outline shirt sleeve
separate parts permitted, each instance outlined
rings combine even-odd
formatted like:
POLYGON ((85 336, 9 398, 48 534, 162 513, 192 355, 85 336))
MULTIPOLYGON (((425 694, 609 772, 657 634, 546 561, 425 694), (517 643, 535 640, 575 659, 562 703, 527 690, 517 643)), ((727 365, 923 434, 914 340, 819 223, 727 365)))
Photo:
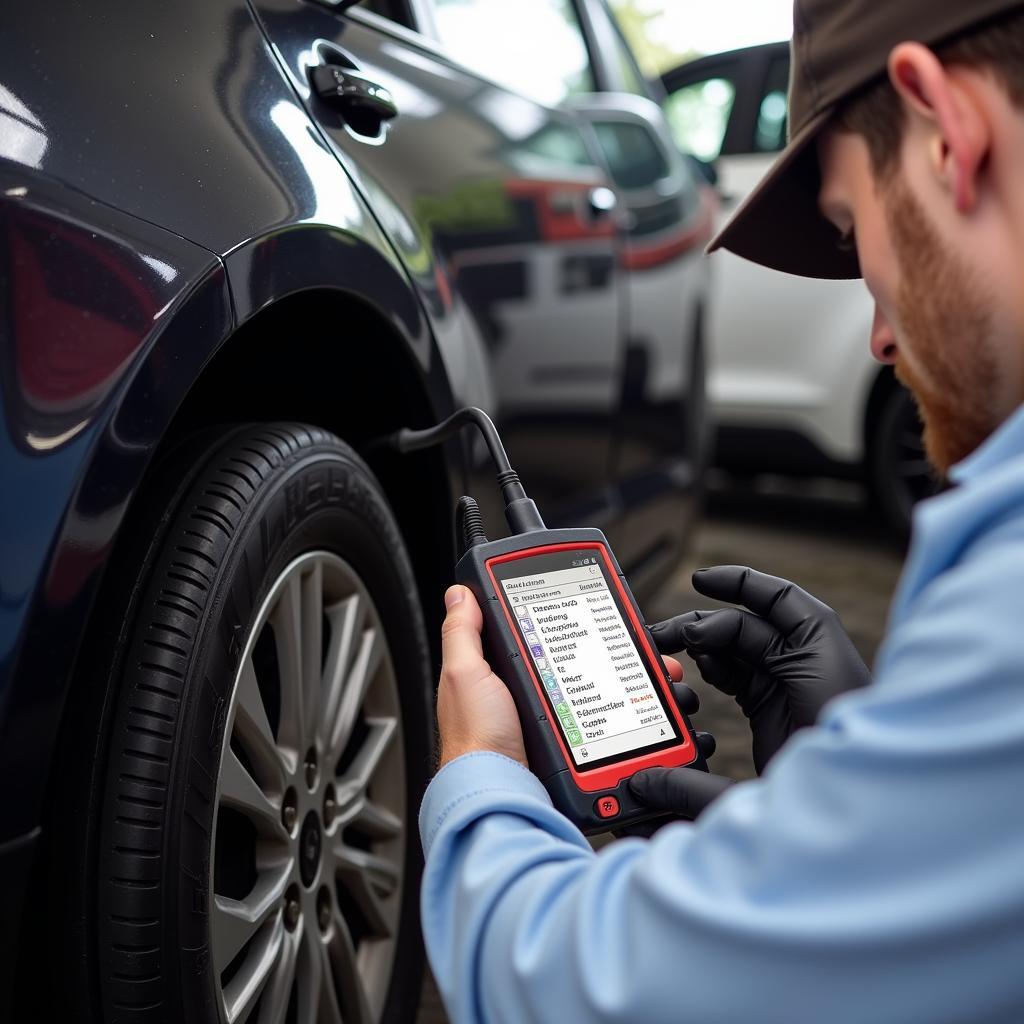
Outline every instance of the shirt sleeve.
POLYGON ((886 646, 876 684, 830 703, 821 726, 796 735, 760 779, 733 787, 694 824, 670 824, 650 840, 619 840, 595 855, 577 829, 554 810, 541 784, 520 765, 494 754, 468 755, 449 764, 429 786, 420 817, 427 860, 422 899, 425 938, 433 967, 454 1024, 473 1022, 758 1022, 842 1024, 1019 1020, 1024 1001, 1024 818, 1020 797, 1024 789, 1024 591, 1011 581, 1024 579, 1024 543, 1006 549, 997 545, 928 584, 886 646))

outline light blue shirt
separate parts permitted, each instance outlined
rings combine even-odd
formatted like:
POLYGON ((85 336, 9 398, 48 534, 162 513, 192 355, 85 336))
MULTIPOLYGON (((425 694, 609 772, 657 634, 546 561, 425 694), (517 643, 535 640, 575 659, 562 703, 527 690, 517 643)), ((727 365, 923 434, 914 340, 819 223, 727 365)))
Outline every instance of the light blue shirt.
POLYGON ((916 1024, 1024 1022, 1024 408, 954 471, 959 487, 925 503, 916 514, 915 541, 894 603, 873 686, 830 702, 819 726, 797 733, 759 779, 734 786, 694 823, 669 824, 651 840, 623 839, 594 854, 581 834, 552 806, 540 782, 521 766, 495 753, 466 754, 440 771, 427 790, 419 818, 426 859, 421 908, 428 953, 453 1022, 472 1022, 679 1022, 755 1024, 916 1024))

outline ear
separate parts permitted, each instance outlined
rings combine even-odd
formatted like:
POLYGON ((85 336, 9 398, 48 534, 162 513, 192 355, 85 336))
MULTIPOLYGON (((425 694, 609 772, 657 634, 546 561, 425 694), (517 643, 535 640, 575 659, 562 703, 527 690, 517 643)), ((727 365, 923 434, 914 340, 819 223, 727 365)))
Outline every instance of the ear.
POLYGON ((933 130, 930 157, 933 170, 952 195, 957 211, 963 214, 971 213, 976 205, 979 172, 988 154, 992 139, 990 124, 969 90, 964 89, 961 78, 944 67, 931 50, 919 43, 906 42, 898 45, 891 51, 888 62, 888 72, 891 83, 910 112, 929 122, 933 130))

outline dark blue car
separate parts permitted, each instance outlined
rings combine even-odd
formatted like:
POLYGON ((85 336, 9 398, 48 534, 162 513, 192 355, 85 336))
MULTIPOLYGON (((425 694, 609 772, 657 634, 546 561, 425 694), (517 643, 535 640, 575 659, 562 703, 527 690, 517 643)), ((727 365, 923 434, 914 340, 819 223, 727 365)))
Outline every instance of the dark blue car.
POLYGON ((299 1022, 409 1020, 419 989, 417 802, 433 762, 437 624, 453 561, 452 509, 459 492, 474 493, 499 536, 491 469, 477 438, 401 457, 371 444, 399 426, 428 426, 465 403, 494 414, 513 461, 551 525, 601 525, 642 595, 673 566, 692 522, 705 445, 702 334, 711 194, 667 137, 660 114, 602 3, 546 0, 525 7, 474 0, 320 4, 289 0, 197 0, 160 4, 22 4, 0 32, 0 928, 0 1018, 21 1020, 299 1022))

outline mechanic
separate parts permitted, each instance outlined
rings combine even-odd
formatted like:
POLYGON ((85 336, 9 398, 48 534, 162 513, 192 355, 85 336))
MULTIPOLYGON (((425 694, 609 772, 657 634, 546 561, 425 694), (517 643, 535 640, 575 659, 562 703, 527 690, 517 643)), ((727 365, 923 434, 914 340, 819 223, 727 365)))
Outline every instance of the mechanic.
POLYGON ((692 769, 652 769, 631 783, 642 800, 697 821, 671 823, 649 838, 622 838, 595 855, 528 770, 513 701, 480 654, 480 610, 464 587, 448 590, 438 708, 443 765, 426 793, 419 820, 426 857, 422 904, 427 951, 454 1022, 721 1021, 768 1022, 1024 1022, 1024 176, 1024 6, 1004 0, 798 0, 795 6, 789 144, 774 168, 713 243, 780 270, 812 276, 863 276, 876 304, 870 349, 913 389, 922 414, 929 457, 956 485, 917 511, 914 539, 872 683, 833 611, 789 583, 732 566, 696 573, 697 591, 742 606, 682 615, 653 628, 661 650, 690 652, 707 682, 734 696, 750 720, 758 778, 731 786, 692 769))

